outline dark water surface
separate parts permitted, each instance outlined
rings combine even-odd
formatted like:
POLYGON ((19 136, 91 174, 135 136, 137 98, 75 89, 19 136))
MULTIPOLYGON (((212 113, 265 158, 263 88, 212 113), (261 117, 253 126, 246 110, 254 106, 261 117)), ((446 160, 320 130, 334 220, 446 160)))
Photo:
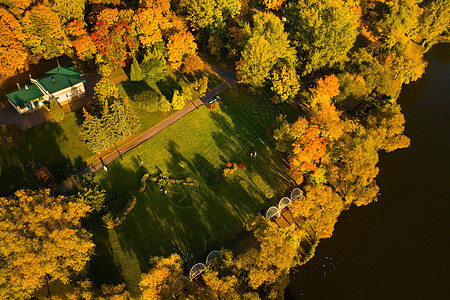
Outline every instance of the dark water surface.
POLYGON ((450 299, 450 174, 450 44, 434 46, 425 57, 429 62, 426 72, 421 79, 404 87, 399 99, 406 121, 406 134, 411 140, 411 146, 407 149, 400 150, 390 153, 380 153, 379 172, 377 179, 381 194, 377 202, 361 208, 352 207, 340 216, 332 238, 322 241, 313 260, 298 270, 292 277, 290 287, 287 291, 287 299, 450 299))

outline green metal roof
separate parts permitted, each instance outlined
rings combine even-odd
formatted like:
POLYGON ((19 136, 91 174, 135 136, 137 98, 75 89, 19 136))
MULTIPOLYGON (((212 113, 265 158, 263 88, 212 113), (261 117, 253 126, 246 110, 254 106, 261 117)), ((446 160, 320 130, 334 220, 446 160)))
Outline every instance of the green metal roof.
POLYGON ((77 84, 81 82, 85 82, 85 79, 81 77, 82 73, 78 71, 74 68, 70 66, 65 66, 61 67, 57 67, 43 74, 48 77, 46 77, 38 80, 41 85, 51 94, 77 84))
MULTIPOLYGON (((81 78, 82 73, 78 71, 74 68, 70 66, 64 66, 55 68, 43 74, 45 77, 37 80, 40 85, 42 86, 51 94, 75 85, 81 82, 87 81, 82 77, 81 78)), ((37 85, 31 84, 28 89, 21 89, 17 91, 7 94, 8 97, 14 105, 19 106, 22 104, 25 104, 43 96, 43 93, 39 89, 37 85)))
POLYGON ((19 106, 23 104, 25 104, 39 98, 43 96, 43 94, 35 84, 32 84, 28 86, 28 90, 24 88, 14 92, 7 94, 7 96, 11 101, 14 105, 19 106))

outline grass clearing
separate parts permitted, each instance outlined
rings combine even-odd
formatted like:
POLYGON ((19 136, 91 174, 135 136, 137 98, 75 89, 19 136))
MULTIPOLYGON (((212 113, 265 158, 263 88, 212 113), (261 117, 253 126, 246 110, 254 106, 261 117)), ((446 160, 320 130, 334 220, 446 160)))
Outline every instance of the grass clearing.
POLYGON ((35 177, 33 169, 25 166, 31 162, 36 169, 40 163, 50 170, 56 181, 63 180, 75 170, 84 168, 89 164, 94 162, 90 158, 94 155, 84 144, 79 137, 79 132, 80 128, 77 122, 77 117, 75 113, 67 113, 63 122, 48 121, 24 132, 24 141, 18 148, 7 151, 0 149, 0 193, 4 195, 8 194, 22 187, 36 188, 42 185, 35 177))
MULTIPOLYGON (((31 162, 36 168, 39 162, 48 168, 53 176, 56 183, 60 183, 72 175, 98 160, 97 155, 87 148, 81 140, 79 135, 82 118, 82 108, 76 111, 66 114, 63 122, 59 123, 50 121, 25 131, 24 143, 17 149, 8 151, 0 150, 0 195, 7 195, 20 188, 38 188, 43 186, 42 182, 37 181, 33 168, 25 167, 31 162)), ((178 79, 172 74, 167 80, 157 84, 150 82, 134 82, 128 81, 118 84, 120 94, 124 97, 132 95, 143 90, 152 88, 161 95, 161 89, 166 93, 173 93, 173 89, 187 85, 196 78, 183 76, 178 79)), ((134 106, 140 119, 141 129, 135 134, 140 134, 154 126, 177 111, 172 110, 166 113, 158 112, 148 112, 134 106)), ((211 89, 220 83, 221 79, 210 73, 199 73, 198 78, 205 74, 209 76, 208 88, 211 89)), ((116 143, 118 148, 136 135, 116 143)), ((108 151, 102 152, 103 155, 116 150, 113 146, 108 151)), ((195 100, 199 95, 195 91, 193 95, 195 100)))
POLYGON ((121 225, 109 230, 99 225, 98 220, 91 220, 87 227, 94 233, 94 239, 97 246, 97 255, 91 260, 93 282, 119 282, 125 279, 130 290, 137 294, 141 272, 147 271, 149 258, 155 255, 168 255, 175 252, 185 256, 187 268, 197 261, 205 259, 208 252, 229 243, 249 225, 251 214, 261 212, 274 203, 294 184, 288 176, 288 166, 284 158, 265 144, 266 128, 279 112, 277 107, 260 97, 249 94, 245 88, 234 86, 221 93, 224 103, 212 112, 203 106, 192 112, 139 146, 124 154, 123 161, 117 160, 108 166, 108 172, 100 171, 96 177, 108 191, 123 190, 132 191, 137 198, 137 204, 121 225), (178 178, 193 177, 200 183, 199 187, 170 186, 166 196, 154 183, 146 193, 138 193, 141 177, 147 172, 154 174, 159 172, 178 178), (246 164, 246 169, 241 169, 225 180, 221 178, 221 172, 228 161, 246 164), (250 158, 250 152, 257 151, 257 158, 250 158))

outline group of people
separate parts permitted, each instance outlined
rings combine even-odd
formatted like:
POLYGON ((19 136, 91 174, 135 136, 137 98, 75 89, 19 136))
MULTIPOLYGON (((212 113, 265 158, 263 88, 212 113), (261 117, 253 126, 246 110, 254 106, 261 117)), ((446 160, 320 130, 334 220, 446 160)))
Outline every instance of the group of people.
POLYGON ((257 151, 253 151, 255 152, 251 152, 250 155, 251 158, 256 158, 257 156, 257 151))

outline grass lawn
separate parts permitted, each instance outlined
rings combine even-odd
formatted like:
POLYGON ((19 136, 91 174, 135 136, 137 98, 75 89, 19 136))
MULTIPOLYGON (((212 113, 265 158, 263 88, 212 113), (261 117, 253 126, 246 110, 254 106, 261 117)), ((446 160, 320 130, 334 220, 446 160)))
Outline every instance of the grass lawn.
POLYGON ((185 256, 187 268, 196 262, 204 260, 209 252, 229 243, 250 224, 250 214, 263 212, 269 206, 276 203, 295 183, 287 176, 288 166, 283 157, 266 144, 266 128, 279 112, 277 108, 260 97, 249 94, 243 87, 234 86, 221 93, 224 103, 212 113, 203 106, 189 114, 139 146, 124 155, 123 161, 117 160, 108 166, 108 172, 100 171, 95 177, 109 192, 117 190, 131 191, 137 198, 137 204, 121 225, 110 230, 99 225, 99 221, 92 218, 87 226, 94 234, 97 254, 91 260, 91 276, 95 283, 126 281, 131 292, 137 292, 141 272, 147 271, 149 258, 155 255, 168 255, 175 252, 185 256), (141 176, 147 172, 155 174, 161 171, 166 175, 181 178, 189 176, 199 180, 199 187, 169 186, 167 196, 154 185, 145 193, 138 193, 141 176), (227 161, 244 163, 248 166, 223 180, 220 175, 227 161), (250 152, 257 150, 257 158, 250 158, 250 152))
MULTIPOLYGON (((221 79, 213 74, 206 72, 201 72, 195 76, 183 75, 175 76, 171 72, 167 78, 156 83, 151 81, 142 81, 138 82, 128 81, 122 82, 118 84, 119 92, 122 97, 129 97, 140 117, 141 128, 139 133, 141 133, 152 127, 176 112, 174 110, 164 113, 158 112, 148 112, 139 108, 133 100, 134 96, 144 91, 149 90, 160 96, 164 95, 170 102, 172 98, 175 89, 181 90, 183 87, 187 86, 196 79, 198 79, 204 75, 208 76, 208 90, 210 90, 222 82, 221 79)), ((197 91, 192 90, 192 99, 194 100, 201 96, 197 91)))
MULTIPOLYGON (((33 188, 42 187, 42 183, 37 180, 32 169, 25 166, 31 162, 36 166, 40 163, 48 168, 58 184, 62 181, 96 161, 98 157, 84 145, 79 136, 80 128, 79 124, 82 117, 82 110, 80 109, 74 112, 66 114, 64 121, 60 123, 49 121, 26 131, 23 144, 18 149, 7 151, 0 150, 0 195, 6 195, 22 187, 33 188)), ((128 81, 118 84, 119 90, 123 97, 132 95, 146 89, 154 89, 158 94, 167 93, 173 93, 173 89, 179 89, 195 79, 182 76, 178 79, 171 74, 167 79, 156 84, 151 82, 132 82, 128 81)), ((140 119, 141 126, 138 134, 144 132, 177 111, 171 111, 166 113, 156 112, 148 112, 135 107, 140 119)), ((209 78, 208 88, 211 89, 220 83, 221 79, 214 75, 205 73, 209 78)), ((119 147, 132 138, 116 143, 119 147)), ((193 93, 194 100, 198 97, 198 93, 193 93)), ((108 152, 114 151, 113 146, 108 152)))
POLYGON ((75 113, 67 113, 63 122, 59 123, 53 121, 49 121, 28 130, 24 132, 24 142, 16 149, 5 151, 0 148, 0 195, 6 195, 24 186, 31 188, 35 188, 42 185, 37 180, 32 169, 24 166, 32 161, 35 167, 40 163, 48 168, 57 181, 65 178, 75 170, 84 168, 94 160, 88 159, 94 155, 84 144, 79 137, 79 127, 75 113))

